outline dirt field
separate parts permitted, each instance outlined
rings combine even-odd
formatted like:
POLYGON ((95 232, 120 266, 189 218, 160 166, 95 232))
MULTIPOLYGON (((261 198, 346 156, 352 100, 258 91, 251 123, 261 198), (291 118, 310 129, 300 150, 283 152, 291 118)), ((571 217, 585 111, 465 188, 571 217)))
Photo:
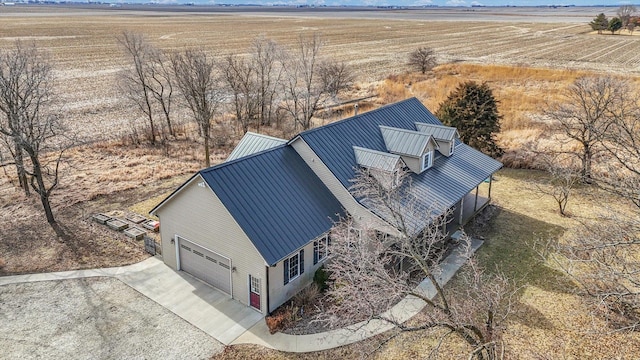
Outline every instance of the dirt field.
POLYGON ((68 118, 87 138, 100 139, 117 137, 140 120, 121 97, 116 85, 116 74, 126 63, 115 39, 124 29, 144 33, 150 41, 160 48, 171 51, 191 47, 201 47, 216 55, 222 56, 231 52, 242 52, 256 36, 263 35, 284 45, 291 44, 298 34, 321 33, 326 41, 324 53, 355 67, 357 81, 365 94, 374 92, 376 84, 390 74, 405 72, 407 53, 419 46, 429 46, 434 48, 441 62, 463 62, 558 68, 570 68, 633 74, 640 74, 640 36, 593 36, 587 23, 576 23, 575 16, 566 14, 566 23, 557 22, 562 16, 553 18, 553 23, 540 22, 543 16, 532 17, 531 21, 514 22, 498 21, 478 21, 462 17, 465 22, 422 20, 414 18, 403 19, 402 14, 393 12, 382 19, 362 18, 339 18, 328 12, 308 17, 274 13, 246 14, 231 13, 217 14, 205 13, 157 12, 93 10, 65 10, 46 8, 4 8, 0 16, 0 48, 8 47, 16 40, 32 42, 49 51, 54 61, 59 86, 60 106, 68 118))

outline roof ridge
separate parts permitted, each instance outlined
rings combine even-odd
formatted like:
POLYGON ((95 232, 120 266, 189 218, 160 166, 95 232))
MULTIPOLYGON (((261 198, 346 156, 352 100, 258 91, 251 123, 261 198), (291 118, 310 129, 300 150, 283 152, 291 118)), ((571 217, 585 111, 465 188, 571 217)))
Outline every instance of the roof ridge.
POLYGON ((417 125, 419 124, 423 126, 433 127, 442 128, 453 129, 457 129, 454 127, 443 125, 439 125, 422 122, 417 121, 413 123, 417 125))
POLYGON ((247 134, 250 134, 254 136, 262 137, 267 139, 276 140, 286 142, 289 140, 279 138, 272 136, 255 132, 249 131, 248 131, 243 135, 243 139, 247 134))
POLYGON ((383 125, 379 125, 380 128, 384 128, 396 131, 405 132, 418 135, 426 136, 428 137, 432 136, 432 135, 422 132, 415 130, 405 129, 401 128, 397 128, 389 126, 383 125))
POLYGON ((311 129, 306 130, 297 134, 297 135, 292 138, 292 140, 299 136, 305 135, 319 130, 337 125, 349 121, 354 120, 365 115, 370 115, 377 112, 381 111, 389 107, 394 107, 402 103, 408 102, 414 99, 419 101, 415 96, 393 103, 387 104, 378 108, 365 112, 346 118, 337 121, 321 126, 311 129))
POLYGON ((397 158, 401 157, 399 155, 390 153, 367 148, 362 147, 353 145, 353 149, 355 150, 355 149, 367 151, 373 153, 391 157, 397 158))
POLYGON ((205 173, 217 170, 224 167, 235 164, 239 162, 251 159, 258 156, 264 155, 265 153, 281 149, 289 145, 286 143, 284 143, 268 149, 245 156, 229 161, 224 161, 218 164, 200 170, 196 173, 205 173))

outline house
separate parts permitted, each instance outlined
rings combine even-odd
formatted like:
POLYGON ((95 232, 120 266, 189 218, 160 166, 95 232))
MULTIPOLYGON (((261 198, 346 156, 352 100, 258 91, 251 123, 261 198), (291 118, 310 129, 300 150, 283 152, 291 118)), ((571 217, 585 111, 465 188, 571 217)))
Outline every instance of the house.
MULTIPOLYGON (((384 216, 368 205, 366 199, 357 199, 348 191, 359 167, 392 174, 405 168, 410 170, 412 189, 425 206, 436 204, 454 209, 451 226, 461 225, 489 202, 491 175, 501 167, 500 163, 461 142, 456 129, 445 126, 415 98, 403 101, 324 126, 303 132, 288 141, 251 133, 247 134, 224 163, 199 171, 150 212, 160 218, 163 259, 165 263, 175 269, 187 272, 219 289, 238 301, 266 315, 288 300, 311 281, 316 270, 327 256, 328 234, 335 221, 348 214, 357 221, 375 225, 376 229, 391 234, 397 231, 384 216), (488 188, 486 196, 479 195, 479 188, 486 180, 488 188)), ((424 219, 413 219, 416 231, 425 226, 424 219)))

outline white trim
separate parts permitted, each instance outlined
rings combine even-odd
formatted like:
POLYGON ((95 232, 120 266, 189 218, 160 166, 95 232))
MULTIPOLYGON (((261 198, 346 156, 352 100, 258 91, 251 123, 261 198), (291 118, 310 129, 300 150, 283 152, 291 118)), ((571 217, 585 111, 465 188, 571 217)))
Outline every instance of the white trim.
POLYGON ((424 153, 421 159, 421 172, 426 170, 432 167, 433 165, 433 158, 434 156, 433 151, 429 151, 425 153, 424 153), (425 164, 424 164, 427 157, 428 155, 429 159, 427 166, 425 168, 425 164))
MULTIPOLYGON (((229 271, 230 291, 229 295, 233 298, 233 281, 232 276, 233 268, 232 259, 228 257, 210 249, 196 242, 190 240, 177 234, 175 236, 176 252, 176 256, 177 270, 181 270, 180 264, 179 243, 179 239, 192 243, 212 253, 228 260, 229 262, 229 271)), ((220 292, 227 293, 222 290, 217 288, 220 292)))
POLYGON ((262 283, 261 278, 259 278, 255 277, 251 274, 248 274, 248 292, 247 294, 248 298, 248 303, 250 308, 261 313, 263 313, 263 311, 252 306, 251 304, 251 300, 252 286, 251 281, 253 278, 257 279, 260 283, 259 284, 259 293, 257 293, 259 297, 260 301, 260 308, 262 308, 262 283))
POLYGON ((157 216, 156 213, 159 209, 172 199, 198 177, 202 179, 203 182, 204 180, 200 174, 201 173, 196 173, 171 194, 152 209, 149 213, 150 215, 157 216))
POLYGON ((179 238, 180 238, 176 233, 174 236, 175 249, 176 259, 176 268, 179 272, 181 270, 181 266, 179 252, 179 238))
POLYGON ((289 279, 287 284, 291 283, 291 282, 301 276, 300 267, 300 251, 299 251, 287 258, 285 258, 289 260, 289 274, 288 272, 289 279), (290 276, 291 272, 291 260, 293 257, 297 257, 297 275, 293 277, 290 276))
POLYGON ((328 255, 329 255, 328 248, 329 237, 329 233, 325 233, 324 235, 320 237, 315 240, 313 240, 313 255, 318 254, 317 260, 314 265, 320 264, 322 262, 327 259, 328 255), (324 246, 323 251, 324 249, 324 257, 320 257, 320 245, 321 242, 324 246), (318 251, 316 251, 316 244, 318 244, 318 251))

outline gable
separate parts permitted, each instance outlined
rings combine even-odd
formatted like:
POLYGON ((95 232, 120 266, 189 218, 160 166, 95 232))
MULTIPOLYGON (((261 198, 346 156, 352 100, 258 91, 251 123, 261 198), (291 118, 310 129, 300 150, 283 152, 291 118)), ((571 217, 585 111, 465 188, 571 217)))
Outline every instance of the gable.
POLYGON ((202 177, 222 202, 268 264, 273 265, 330 229, 336 219, 344 213, 340 204, 291 146, 283 145, 255 155, 242 158, 200 171, 202 177))
POLYGON ((427 150, 428 146, 430 142, 433 146, 437 146, 431 135, 406 129, 402 129, 385 126, 380 126, 380 130, 387 149, 390 153, 418 158, 422 156, 427 150))

